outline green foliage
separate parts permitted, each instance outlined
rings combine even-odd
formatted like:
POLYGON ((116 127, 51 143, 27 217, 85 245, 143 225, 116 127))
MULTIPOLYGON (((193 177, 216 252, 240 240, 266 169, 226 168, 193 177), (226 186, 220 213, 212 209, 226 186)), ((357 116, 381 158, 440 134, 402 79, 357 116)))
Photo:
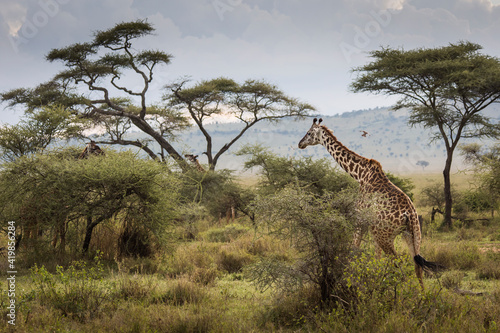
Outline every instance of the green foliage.
POLYGON ((94 260, 94 264, 89 266, 86 261, 76 261, 66 269, 61 266, 57 267, 55 274, 49 273, 44 266, 39 267, 35 264, 31 269, 31 274, 32 282, 34 287, 33 292, 34 297, 41 302, 60 310, 63 316, 69 316, 83 322, 94 318, 100 315, 104 309, 103 305, 110 292, 102 286, 103 267, 98 255, 94 260))
POLYGON ((327 159, 297 158, 290 158, 274 154, 270 150, 258 145, 256 146, 247 146, 242 148, 236 155, 249 156, 245 164, 245 169, 259 168, 259 172, 262 177, 259 187, 263 194, 272 194, 283 189, 291 183, 304 188, 309 192, 317 195, 338 192, 344 189, 358 187, 357 183, 347 174, 332 166, 331 161, 327 159))
POLYGON ((400 49, 383 48, 370 53, 374 61, 364 66, 354 69, 359 75, 351 86, 354 91, 380 93, 388 95, 397 95, 401 98, 393 109, 409 108, 410 112, 409 123, 435 129, 432 140, 443 140, 447 155, 443 172, 445 199, 444 223, 449 229, 451 226, 452 200, 450 174, 454 152, 461 138, 500 137, 500 125, 485 115, 483 110, 500 99, 500 59, 480 54, 481 45, 468 42, 461 42, 438 48, 423 48, 407 51, 400 49))
POLYGON ((25 155, 41 152, 58 139, 65 139, 79 136, 85 127, 85 122, 61 107, 52 105, 28 112, 24 118, 17 125, 7 125, 0 127, 0 156, 3 161, 14 161, 15 159, 25 155))
POLYGON ((230 242, 236 239, 241 235, 247 233, 249 229, 247 227, 237 224, 231 224, 220 228, 212 228, 202 234, 201 237, 207 241, 212 242, 230 242))
POLYGON ((420 194, 420 205, 427 206, 436 207, 440 209, 444 208, 445 201, 443 188, 442 184, 436 182, 423 188, 420 194))
MULTIPOLYGON (((176 209, 178 205, 177 196, 178 181, 173 174, 167 172, 165 165, 152 161, 140 160, 130 153, 118 153, 108 150, 105 156, 92 156, 88 159, 78 160, 64 152, 27 156, 5 164, 0 174, 0 184, 4 190, 0 195, 0 201, 4 207, 0 213, 3 219, 16 221, 25 232, 25 238, 30 229, 41 231, 53 236, 65 237, 66 233, 76 232, 81 234, 71 245, 73 250, 82 245, 83 235, 89 243, 88 233, 97 225, 104 222, 121 221, 122 225, 131 232, 141 230, 153 233, 158 240, 165 236, 165 228, 175 216, 176 209), (85 222, 87 228, 80 228, 85 222)), ((65 250, 65 245, 61 239, 61 251, 65 250)), ((35 231, 29 237, 36 239, 35 231)))
POLYGON ((460 146, 462 154, 465 158, 465 161, 472 165, 477 184, 477 190, 473 192, 476 198, 468 198, 476 202, 476 204, 472 203, 472 206, 477 209, 493 209, 497 208, 500 200, 500 145, 494 145, 488 149, 484 149, 478 143, 460 146))
POLYGON ((123 22, 116 24, 113 28, 103 31, 99 31, 95 33, 94 45, 100 45, 105 46, 110 48, 124 45, 125 43, 129 43, 130 40, 142 37, 153 33, 154 29, 151 24, 144 20, 139 20, 132 22, 123 22))
POLYGON ((315 196, 299 188, 289 187, 273 195, 265 197, 255 202, 256 219, 260 228, 281 239, 289 240, 297 253, 297 257, 291 262, 274 262, 270 260, 265 260, 257 264, 253 270, 253 278, 263 289, 274 286, 286 291, 300 287, 305 283, 312 283, 318 288, 322 301, 327 302, 331 301, 333 287, 339 282, 351 251, 352 237, 354 229, 367 227, 373 217, 373 212, 367 209, 363 210, 357 207, 358 199, 354 191, 342 191, 335 194, 326 194, 322 196, 315 196))
MULTIPOLYGON (((175 332, 179 331, 256 332, 298 331, 315 332, 423 332, 497 332, 500 315, 500 292, 496 270, 499 258, 492 243, 478 245, 475 241, 460 242, 457 249, 456 240, 446 243, 437 238, 425 241, 423 251, 433 257, 437 250, 449 249, 451 260, 460 260, 466 252, 476 252, 478 265, 464 269, 453 266, 439 278, 427 277, 425 290, 421 289, 413 272, 413 263, 405 256, 394 258, 377 258, 371 248, 351 253, 342 270, 342 274, 332 291, 332 298, 329 303, 321 302, 320 289, 314 284, 305 280, 299 285, 290 285, 286 293, 279 293, 271 284, 268 292, 257 291, 248 279, 252 270, 262 268, 290 278, 290 282, 297 281, 296 272, 291 269, 301 258, 295 249, 288 248, 296 242, 287 238, 282 240, 266 232, 262 236, 248 232, 228 242, 209 243, 206 239, 178 243, 175 251, 166 253, 171 257, 163 268, 181 268, 176 274, 150 274, 141 270, 105 274, 96 264, 75 262, 52 273, 44 266, 33 278, 18 276, 16 287, 21 291, 16 302, 18 306, 16 329, 20 331, 52 330, 89 332, 144 331, 175 332), (93 306, 83 307, 95 303, 79 298, 72 307, 65 300, 72 300, 74 294, 90 295, 90 300, 99 299, 98 293, 91 294, 90 290, 77 287, 81 280, 90 287, 95 280, 95 289, 105 296, 95 311, 93 306), (485 292, 484 296, 466 296, 457 294, 455 288, 485 292), (277 266, 271 270, 263 265, 252 265, 257 260, 277 266), (478 249, 473 246, 488 246, 489 250, 478 249), (46 276, 47 282, 36 282, 46 276), (65 292, 65 288, 73 288, 73 292, 65 292), (58 277, 60 271, 65 278, 58 277), (91 275, 94 280, 84 278, 91 275)), ((9 300, 4 292, 0 297, 0 305, 5 309, 9 300)), ((490 224, 483 232, 494 233, 498 226, 490 224)), ((454 232, 437 235, 444 238, 455 237, 454 232)), ((132 259, 138 265, 144 260, 132 259)), ((164 258, 156 257, 157 262, 163 262, 164 258)))
POLYGON ((344 273, 342 281, 337 288, 337 293, 343 301, 338 302, 339 306, 349 312, 354 311, 370 311, 373 318, 382 318, 388 313, 402 306, 409 301, 415 296, 415 290, 419 289, 418 282, 413 274, 414 266, 411 259, 403 256, 397 259, 384 257, 379 259, 371 253, 364 253, 354 257, 349 263, 344 273))
POLYGON ((399 177, 389 172, 385 172, 390 181, 404 192, 412 201, 414 200, 414 196, 412 191, 415 187, 415 186, 411 180, 411 179, 407 178, 399 177))
POLYGON ((186 127, 185 117, 178 113, 165 110, 158 112, 159 107, 152 107, 151 113, 147 104, 147 94, 158 66, 169 64, 172 56, 159 50, 148 50, 138 51, 134 45, 136 39, 150 35, 154 32, 154 27, 143 19, 132 22, 122 22, 107 30, 95 32, 92 42, 77 43, 61 48, 51 50, 46 57, 49 62, 60 61, 66 68, 55 75, 53 79, 32 89, 27 88, 15 89, 1 94, 1 99, 10 106, 23 105, 29 110, 36 110, 52 104, 61 105, 65 110, 69 110, 78 118, 90 119, 94 121, 93 125, 98 127, 104 123, 111 144, 132 145, 144 150, 152 157, 165 156, 165 152, 176 160, 180 167, 184 168, 183 159, 167 140, 172 138, 174 131, 186 127), (161 152, 157 153, 148 148, 148 140, 127 140, 122 135, 131 128, 132 124, 148 135, 150 139, 160 145, 161 152), (123 96, 128 96, 130 100, 137 101, 138 107, 124 106, 123 96), (131 75, 140 81, 128 87, 124 84, 125 78, 131 75), (82 92, 81 87, 88 89, 89 93, 82 92), (146 114, 153 116, 146 120, 146 114), (163 118, 161 114, 166 114, 168 118, 163 118), (117 92, 120 97, 112 96, 117 92), (121 124, 120 128, 113 126, 121 124))
POLYGON ((1 99, 10 106, 23 105, 32 110, 56 103, 80 116, 94 120, 95 127, 104 124, 110 144, 132 145, 144 150, 154 159, 160 157, 164 161, 166 153, 172 157, 183 171, 187 169, 182 157, 169 142, 174 138, 176 131, 184 129, 189 125, 185 115, 189 115, 206 139, 206 151, 210 169, 214 170, 221 155, 227 152, 232 145, 242 137, 247 130, 262 120, 276 121, 286 117, 303 117, 315 108, 284 94, 278 87, 261 80, 248 80, 240 84, 231 79, 221 77, 203 81, 189 88, 184 87, 186 81, 178 82, 169 86, 164 99, 167 103, 166 107, 151 106, 147 104, 147 94, 158 66, 170 64, 172 55, 159 50, 137 50, 135 44, 137 39, 154 34, 154 27, 144 19, 130 22, 122 22, 107 30, 95 32, 93 41, 73 44, 62 48, 51 50, 45 58, 50 62, 61 61, 66 69, 56 74, 52 80, 33 89, 21 88, 2 93, 1 99), (215 153, 212 137, 205 124, 213 115, 230 115, 241 122, 243 126, 234 137, 224 144, 215 153), (124 135, 133 125, 149 136, 149 140, 127 140, 124 135), (140 81, 128 88, 124 83, 130 73, 140 81), (148 145, 151 140, 160 146, 161 152, 153 151, 148 145), (78 88, 82 86, 90 92, 86 95, 78 88), (123 95, 128 96, 128 103, 123 103, 123 95), (138 100, 137 106, 131 105, 131 100, 138 100), (122 97, 112 96, 117 91, 122 97))
POLYGON ((304 117, 314 110, 312 106, 285 95, 278 87, 261 80, 248 80, 240 84, 229 78, 220 77, 215 79, 203 81, 189 88, 184 87, 187 81, 179 82, 171 85, 168 92, 164 97, 170 107, 187 112, 203 134, 206 141, 206 153, 210 169, 214 170, 221 155, 225 153, 234 143, 242 137, 247 130, 263 120, 276 121, 288 117, 304 117), (207 120, 216 115, 230 116, 241 123, 241 127, 237 130, 235 135, 217 151, 213 151, 213 138, 206 125, 207 120))
MULTIPOLYGON (((221 220, 223 217, 229 222, 233 215, 238 211, 248 214, 247 207, 250 202, 253 198, 253 192, 249 189, 244 189, 234 181, 231 171, 227 170, 200 172, 194 169, 192 169, 179 175, 182 181, 182 186, 180 190, 181 197, 183 202, 190 205, 199 204, 215 219, 221 220)), ((197 214, 200 218, 203 214, 197 214)))
POLYGON ((458 201, 457 199, 454 206, 454 210, 456 213, 463 214, 470 212, 476 212, 478 213, 493 209, 492 199, 490 194, 486 192, 479 190, 466 190, 468 191, 461 192, 458 201))
MULTIPOLYGON (((479 53, 481 46, 468 42, 461 42, 444 47, 408 50, 384 48, 371 52, 373 62, 354 70, 360 74, 351 86, 354 91, 365 91, 402 96, 396 108, 408 107, 412 109, 410 124, 421 124, 427 127, 440 127, 447 124, 450 129, 452 124, 459 125, 461 121, 466 120, 452 132, 457 133, 458 129, 465 131, 453 139, 458 141, 461 135, 466 137, 498 134, 498 128, 479 113, 483 108, 500 97, 498 93, 500 85, 500 63, 499 59, 479 53), (463 109, 467 111, 461 116, 459 111, 463 109)), ((436 135, 441 139, 441 133, 436 135)))

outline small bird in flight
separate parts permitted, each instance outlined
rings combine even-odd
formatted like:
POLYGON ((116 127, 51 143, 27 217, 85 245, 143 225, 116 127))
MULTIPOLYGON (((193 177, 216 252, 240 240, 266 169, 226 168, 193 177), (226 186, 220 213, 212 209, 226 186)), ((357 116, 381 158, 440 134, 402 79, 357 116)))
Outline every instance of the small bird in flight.
POLYGON ((361 130, 360 132, 364 133, 360 136, 365 137, 366 137, 370 135, 367 131, 361 130))

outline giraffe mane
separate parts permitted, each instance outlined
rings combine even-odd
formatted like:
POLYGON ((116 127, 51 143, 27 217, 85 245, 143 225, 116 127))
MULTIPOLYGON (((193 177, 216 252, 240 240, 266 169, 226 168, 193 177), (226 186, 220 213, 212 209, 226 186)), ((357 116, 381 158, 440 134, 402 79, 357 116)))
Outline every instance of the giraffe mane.
POLYGON ((323 125, 319 126, 330 136, 337 142, 337 144, 350 153, 362 159, 367 159, 370 164, 374 165, 382 171, 382 165, 377 160, 373 159, 369 159, 362 156, 353 151, 348 148, 336 138, 336 137, 330 129, 323 125))

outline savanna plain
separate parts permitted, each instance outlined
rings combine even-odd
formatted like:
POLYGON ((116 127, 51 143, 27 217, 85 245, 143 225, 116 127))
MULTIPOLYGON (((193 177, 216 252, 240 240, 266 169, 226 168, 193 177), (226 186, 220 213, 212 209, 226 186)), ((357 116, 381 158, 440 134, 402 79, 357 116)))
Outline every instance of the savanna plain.
MULTIPOLYGON (((500 332, 500 219, 497 211, 467 212, 467 218, 456 218, 451 229, 442 228, 439 213, 431 220, 431 208, 423 199, 422 189, 440 178, 440 174, 416 174, 399 177, 413 185, 414 202, 423 218, 422 235, 422 255, 446 267, 440 273, 428 273, 424 278, 425 290, 421 289, 413 272, 413 264, 400 237, 396 238, 396 250, 402 255, 394 260, 384 256, 376 258, 369 234, 365 238, 360 249, 351 251, 348 259, 337 262, 343 267, 332 267, 338 288, 333 285, 331 298, 322 298, 315 269, 300 263, 315 255, 312 249, 298 247, 292 233, 277 232, 275 226, 258 221, 267 218, 229 209, 214 213, 198 204, 187 205, 170 227, 166 238, 146 237, 148 244, 136 245, 134 254, 125 255, 120 241, 123 225, 111 222, 96 227, 89 251, 84 255, 70 244, 79 237, 68 233, 65 251, 46 245, 51 241, 43 236, 26 240, 16 250, 15 325, 9 324, 9 298, 5 288, 1 295, 2 331, 9 332, 428 332, 500 332), (285 263, 281 266, 272 267, 275 262, 285 263)), ((453 175, 453 183, 461 190, 468 190, 474 183, 472 175, 461 173, 453 175)), ((0 259, 3 287, 7 286, 8 261, 6 255, 0 259)), ((261 181, 251 178, 236 181, 245 189, 257 187, 261 181)), ((298 231, 297 237, 308 236, 298 231)))

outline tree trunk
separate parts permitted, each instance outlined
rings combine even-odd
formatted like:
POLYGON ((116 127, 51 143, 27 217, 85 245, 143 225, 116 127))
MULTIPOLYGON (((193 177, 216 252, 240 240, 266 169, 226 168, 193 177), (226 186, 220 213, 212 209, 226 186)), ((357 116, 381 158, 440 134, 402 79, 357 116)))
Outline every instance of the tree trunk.
POLYGON ((447 153, 447 157, 444 170, 443 169, 444 183, 444 188, 445 206, 443 226, 449 229, 453 228, 452 227, 452 205, 451 182, 451 176, 450 178, 453 153, 450 149, 447 153))
POLYGON ((135 125, 145 133, 152 137, 160 146, 162 148, 177 162, 180 168, 184 171, 189 170, 188 165, 184 159, 175 149, 161 134, 157 132, 144 120, 137 117, 130 117, 131 121, 135 125))
POLYGON ((85 237, 82 248, 82 253, 87 253, 88 251, 94 227, 99 223, 97 222, 93 222, 92 216, 87 216, 87 224, 85 237))

